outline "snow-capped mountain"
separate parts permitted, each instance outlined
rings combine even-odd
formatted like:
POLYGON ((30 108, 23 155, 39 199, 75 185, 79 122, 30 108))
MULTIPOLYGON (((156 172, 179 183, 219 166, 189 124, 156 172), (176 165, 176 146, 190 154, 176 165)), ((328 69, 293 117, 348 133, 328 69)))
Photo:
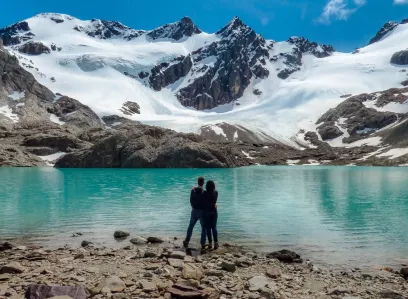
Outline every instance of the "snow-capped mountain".
MULTIPOLYGON (((326 136, 338 138, 340 128, 331 128, 335 133, 326 135, 327 130, 319 129, 318 118, 345 100, 343 95, 354 95, 379 91, 400 86, 407 78, 403 63, 390 63, 393 55, 408 48, 408 23, 386 23, 368 45, 351 53, 340 53, 328 45, 320 45, 301 37, 292 37, 282 42, 266 40, 237 18, 215 33, 204 33, 187 16, 175 23, 165 25, 150 31, 132 29, 118 22, 99 20, 83 21, 67 15, 57 14, 41 14, 0 30, 0 36, 6 48, 17 56, 21 65, 33 74, 38 81, 54 92, 69 96, 90 107, 100 117, 116 114, 127 118, 184 132, 203 132, 207 135, 218 135, 221 140, 233 141, 238 132, 254 132, 260 140, 277 141, 295 146, 312 146, 305 132, 316 132, 319 140, 324 141, 326 136)), ((407 105, 403 100, 399 109, 405 110, 407 105)), ((399 62, 404 61, 405 54, 401 54, 399 62)))

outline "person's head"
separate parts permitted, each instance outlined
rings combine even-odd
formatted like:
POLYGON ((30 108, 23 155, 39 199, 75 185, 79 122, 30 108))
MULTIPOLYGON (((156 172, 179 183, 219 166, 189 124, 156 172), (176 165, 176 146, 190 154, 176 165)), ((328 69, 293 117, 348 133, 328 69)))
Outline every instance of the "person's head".
POLYGON ((199 177, 198 179, 198 183, 197 181, 199 187, 201 187, 201 189, 204 185, 204 178, 203 177, 199 177))
POLYGON ((206 191, 211 193, 215 191, 216 187, 215 189, 215 185, 214 181, 210 180, 208 182, 207 180, 206 187, 206 191))

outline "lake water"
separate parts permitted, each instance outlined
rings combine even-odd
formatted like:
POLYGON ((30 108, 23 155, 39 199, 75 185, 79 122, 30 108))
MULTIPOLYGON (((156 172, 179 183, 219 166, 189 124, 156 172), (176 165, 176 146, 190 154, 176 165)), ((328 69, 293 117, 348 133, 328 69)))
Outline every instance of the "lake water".
MULTIPOLYGON (((260 250, 268 250, 287 248, 300 252, 303 256, 321 264, 370 266, 375 265, 398 265, 408 259, 408 168, 344 167, 303 166, 295 167, 268 167, 260 166, 235 169, 134 169, 130 170, 104 169, 4 168, 0 168, 0 238, 24 237, 53 246, 68 244, 76 247, 84 239, 100 244, 114 245, 113 232, 117 229, 129 230, 133 235, 150 236, 183 237, 189 220, 189 193, 199 174, 215 181, 219 192, 219 225, 220 241, 231 241, 260 250), (73 232, 81 232, 85 235, 80 238, 71 238, 73 232)), ((199 234, 199 224, 195 231, 196 241, 199 234)))

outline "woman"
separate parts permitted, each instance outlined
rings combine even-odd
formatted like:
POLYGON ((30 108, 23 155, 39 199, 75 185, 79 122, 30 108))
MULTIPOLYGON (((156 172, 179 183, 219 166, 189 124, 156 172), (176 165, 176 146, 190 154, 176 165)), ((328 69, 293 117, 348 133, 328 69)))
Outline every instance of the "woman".
MULTIPOLYGON (((219 247, 218 242, 218 234, 216 226, 218 217, 217 206, 218 193, 215 187, 215 183, 211 180, 206 182, 206 189, 202 195, 202 200, 204 216, 204 225, 209 243, 208 249, 212 249, 212 242, 214 239, 214 249, 217 249, 219 247)), ((205 249, 205 244, 202 244, 202 249, 205 249)))

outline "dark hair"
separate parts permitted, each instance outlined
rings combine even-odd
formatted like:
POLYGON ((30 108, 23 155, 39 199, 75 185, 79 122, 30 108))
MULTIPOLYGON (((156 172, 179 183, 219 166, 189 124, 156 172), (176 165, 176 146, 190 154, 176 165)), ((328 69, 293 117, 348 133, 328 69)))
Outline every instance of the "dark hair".
POLYGON ((208 182, 207 180, 206 187, 206 191, 212 193, 214 192, 216 188, 215 185, 214 181, 210 180, 208 182))
POLYGON ((198 180, 198 184, 199 186, 203 186, 204 184, 204 178, 203 177, 199 177, 198 180))

